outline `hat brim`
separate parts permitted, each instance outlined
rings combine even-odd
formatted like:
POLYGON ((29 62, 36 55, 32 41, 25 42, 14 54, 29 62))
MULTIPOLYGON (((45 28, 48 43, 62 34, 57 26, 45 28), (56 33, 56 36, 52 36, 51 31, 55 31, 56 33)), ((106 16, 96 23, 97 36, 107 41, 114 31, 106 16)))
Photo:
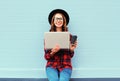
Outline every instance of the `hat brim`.
POLYGON ((59 13, 61 13, 65 16, 66 20, 66 24, 67 26, 69 22, 69 18, 70 20, 68 13, 64 10, 60 9, 56 9, 52 11, 51 11, 48 17, 49 24, 51 24, 52 16, 53 18, 54 14, 59 13))

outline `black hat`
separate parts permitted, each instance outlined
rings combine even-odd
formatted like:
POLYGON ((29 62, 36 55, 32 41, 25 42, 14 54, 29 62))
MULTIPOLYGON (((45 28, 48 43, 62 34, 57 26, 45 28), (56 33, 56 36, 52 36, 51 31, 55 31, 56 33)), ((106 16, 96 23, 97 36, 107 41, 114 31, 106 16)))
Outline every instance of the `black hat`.
POLYGON ((57 13, 61 13, 65 16, 66 20, 66 24, 70 23, 69 22, 69 17, 68 13, 64 10, 60 9, 56 9, 52 11, 51 11, 48 17, 48 20, 51 25, 51 22, 53 15, 57 13))

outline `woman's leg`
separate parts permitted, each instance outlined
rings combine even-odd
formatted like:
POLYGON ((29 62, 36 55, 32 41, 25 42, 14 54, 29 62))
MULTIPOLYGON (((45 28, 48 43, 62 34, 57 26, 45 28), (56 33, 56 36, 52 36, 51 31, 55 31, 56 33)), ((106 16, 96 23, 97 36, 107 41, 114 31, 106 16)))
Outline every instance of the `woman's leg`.
POLYGON ((58 70, 50 67, 47 67, 46 69, 46 73, 49 81, 59 81, 58 74, 58 70))
POLYGON ((69 81, 71 77, 72 70, 68 68, 63 69, 60 73, 60 77, 59 81, 69 81))

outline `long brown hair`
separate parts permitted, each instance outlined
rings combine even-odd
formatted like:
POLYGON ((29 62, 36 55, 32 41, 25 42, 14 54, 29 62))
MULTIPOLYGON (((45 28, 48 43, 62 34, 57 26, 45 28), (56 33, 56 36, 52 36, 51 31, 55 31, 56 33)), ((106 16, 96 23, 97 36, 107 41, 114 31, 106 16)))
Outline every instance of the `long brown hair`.
MULTIPOLYGON (((54 23, 54 19, 56 14, 58 14, 57 12, 52 18, 51 23, 51 27, 49 31, 52 32, 56 32, 56 27, 54 23)), ((64 32, 68 31, 68 29, 66 25, 66 19, 64 15, 60 13, 58 13, 62 15, 63 19, 63 20, 62 32, 64 32)))

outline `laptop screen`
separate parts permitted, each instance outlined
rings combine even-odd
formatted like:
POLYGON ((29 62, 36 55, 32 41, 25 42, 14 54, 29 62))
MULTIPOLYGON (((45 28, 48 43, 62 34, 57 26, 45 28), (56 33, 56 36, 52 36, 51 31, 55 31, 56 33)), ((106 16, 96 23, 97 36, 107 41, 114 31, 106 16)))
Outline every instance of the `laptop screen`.
POLYGON ((54 48, 56 44, 60 45, 60 48, 63 49, 69 49, 70 41, 70 33, 68 32, 45 32, 44 35, 45 43, 45 47, 46 49, 50 49, 54 48))

